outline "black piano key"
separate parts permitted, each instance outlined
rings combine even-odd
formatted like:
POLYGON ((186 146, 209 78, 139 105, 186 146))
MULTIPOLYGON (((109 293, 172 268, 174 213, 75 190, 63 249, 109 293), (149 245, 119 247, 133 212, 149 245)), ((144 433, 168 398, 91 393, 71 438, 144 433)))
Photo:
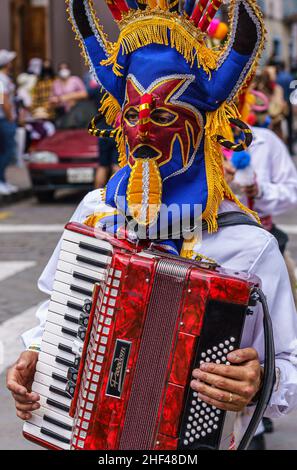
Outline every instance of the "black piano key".
POLYGON ((89 251, 91 251, 95 253, 101 254, 105 256, 112 256, 112 252, 111 250, 100 247, 97 247, 90 244, 84 242, 80 242, 79 245, 80 248, 85 249, 89 251))
POLYGON ((68 307, 75 310, 82 312, 83 311, 83 307, 82 306, 70 301, 67 302, 67 307, 68 307))
POLYGON ((92 297, 92 291, 89 290, 81 287, 80 286, 70 285, 70 290, 74 292, 81 293, 79 294, 85 295, 91 297, 92 297))
POLYGON ((69 413, 70 409, 71 408, 66 405, 50 398, 47 398, 46 403, 49 405, 66 412, 69 413))
POLYGON ((94 278, 90 276, 88 276, 84 274, 76 272, 73 273, 73 278, 76 279, 78 279, 87 282, 91 284, 94 284, 98 282, 98 279, 94 278))
POLYGON ((57 420, 47 415, 44 415, 43 417, 44 421, 45 421, 56 426, 66 430, 68 431, 72 431, 72 427, 71 426, 67 424, 57 420))
POLYGON ((105 269, 107 268, 107 264, 99 261, 97 260, 92 259, 79 255, 77 255, 76 258, 77 261, 82 263, 91 265, 97 267, 105 269))
POLYGON ((60 364, 65 365, 67 367, 74 367, 74 365, 75 363, 71 361, 66 359, 59 356, 58 355, 55 359, 56 362, 60 364))
POLYGON ((53 379, 62 383, 67 384, 68 380, 64 377, 59 375, 60 374, 54 373, 52 373, 52 377, 53 379))
POLYGON ((40 431, 41 433, 57 440, 64 443, 69 444, 70 444, 70 440, 69 439, 59 435, 54 432, 43 427, 42 427, 40 431))
POLYGON ((76 338, 77 336, 77 332, 73 330, 69 329, 65 327, 62 327, 61 332, 62 330, 62 334, 63 333, 76 338))
POLYGON ((75 355, 72 351, 72 348, 69 346, 63 345, 65 344, 60 343, 58 346, 58 349, 65 352, 70 354, 75 355))
POLYGON ((51 385, 49 388, 49 392, 50 391, 55 394, 61 396, 65 398, 71 398, 71 397, 67 391, 60 389, 57 387, 51 385))
POLYGON ((78 325, 79 323, 79 319, 70 315, 66 314, 65 313, 64 318, 65 320, 78 325))

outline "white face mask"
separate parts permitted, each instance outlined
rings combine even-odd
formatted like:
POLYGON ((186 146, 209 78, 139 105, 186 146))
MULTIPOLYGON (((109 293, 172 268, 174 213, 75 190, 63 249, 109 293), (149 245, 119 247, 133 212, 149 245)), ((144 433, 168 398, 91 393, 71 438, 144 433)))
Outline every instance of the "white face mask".
POLYGON ((59 71, 59 77, 62 79, 66 79, 70 77, 71 75, 71 71, 68 69, 63 69, 59 71))

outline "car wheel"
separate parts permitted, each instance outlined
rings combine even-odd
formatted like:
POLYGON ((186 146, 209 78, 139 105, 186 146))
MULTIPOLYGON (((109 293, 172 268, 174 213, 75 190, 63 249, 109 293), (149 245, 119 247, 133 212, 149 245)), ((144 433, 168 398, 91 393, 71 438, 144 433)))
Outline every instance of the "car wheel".
POLYGON ((39 203, 43 204, 44 203, 48 203, 53 202, 55 193, 54 191, 41 191, 43 192, 39 192, 35 193, 35 195, 39 203))

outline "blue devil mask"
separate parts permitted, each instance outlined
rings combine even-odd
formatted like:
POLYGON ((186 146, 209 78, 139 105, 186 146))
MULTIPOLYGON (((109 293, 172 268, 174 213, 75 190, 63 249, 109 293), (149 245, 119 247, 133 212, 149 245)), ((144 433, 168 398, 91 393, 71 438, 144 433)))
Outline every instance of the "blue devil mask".
POLYGON ((227 198, 240 204, 224 180, 221 149, 217 139, 218 135, 228 138, 231 134, 230 119, 239 117, 233 102, 252 77, 264 42, 264 26, 256 0, 231 0, 230 11, 231 24, 229 37, 225 46, 221 50, 207 47, 207 27, 222 2, 218 0, 201 0, 195 5, 195 0, 186 0, 183 11, 178 11, 178 3, 170 0, 111 0, 107 2, 120 28, 120 35, 116 44, 109 43, 96 17, 91 0, 68 0, 70 19, 80 40, 87 60, 107 94, 100 110, 105 113, 108 122, 117 128, 114 132, 120 152, 120 169, 109 182, 106 189, 106 203, 115 208, 119 215, 132 218, 137 224, 147 228, 160 225, 163 206, 167 207, 173 204, 188 208, 189 229, 193 224, 194 208, 200 205, 203 220, 208 223, 209 231, 216 231, 218 208, 223 199, 227 198))

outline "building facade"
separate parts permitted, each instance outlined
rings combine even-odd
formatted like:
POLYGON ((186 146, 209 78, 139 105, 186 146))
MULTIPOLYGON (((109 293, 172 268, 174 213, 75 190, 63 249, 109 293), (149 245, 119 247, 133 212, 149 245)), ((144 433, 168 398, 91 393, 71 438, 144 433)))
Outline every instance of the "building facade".
POLYGON ((268 38, 267 44, 263 60, 268 60, 272 58, 277 61, 285 61, 287 65, 294 69, 297 65, 297 0, 259 0, 259 3, 264 12, 268 38))
MULTIPOLYGON (((55 65, 62 61, 66 61, 70 63, 74 72, 81 74, 83 70, 83 65, 77 45, 75 45, 74 36, 70 25, 67 21, 66 9, 64 0, 1 0, 0 31, 0 48, 13 49, 17 51, 16 72, 23 70, 31 57, 51 58, 55 65)), ((297 0, 257 0, 264 12, 268 36, 267 46, 263 58, 263 63, 273 57, 277 60, 283 60, 292 67, 297 67, 297 0)), ((116 40, 118 31, 104 0, 94 0, 95 5, 100 14, 100 18, 111 40, 116 40)))
MULTIPOLYGON (((18 54, 16 62, 16 73, 25 69, 28 62, 31 58, 36 57, 51 59, 56 67, 59 62, 65 61, 70 63, 74 73, 82 74, 84 68, 78 46, 75 42, 71 26, 67 21, 66 7, 64 0, 1 0, 0 31, 0 48, 14 49, 18 54)), ((100 12, 100 17, 111 40, 115 40, 118 33, 115 23, 111 20, 111 16, 104 0, 94 0, 95 5, 100 12)))

